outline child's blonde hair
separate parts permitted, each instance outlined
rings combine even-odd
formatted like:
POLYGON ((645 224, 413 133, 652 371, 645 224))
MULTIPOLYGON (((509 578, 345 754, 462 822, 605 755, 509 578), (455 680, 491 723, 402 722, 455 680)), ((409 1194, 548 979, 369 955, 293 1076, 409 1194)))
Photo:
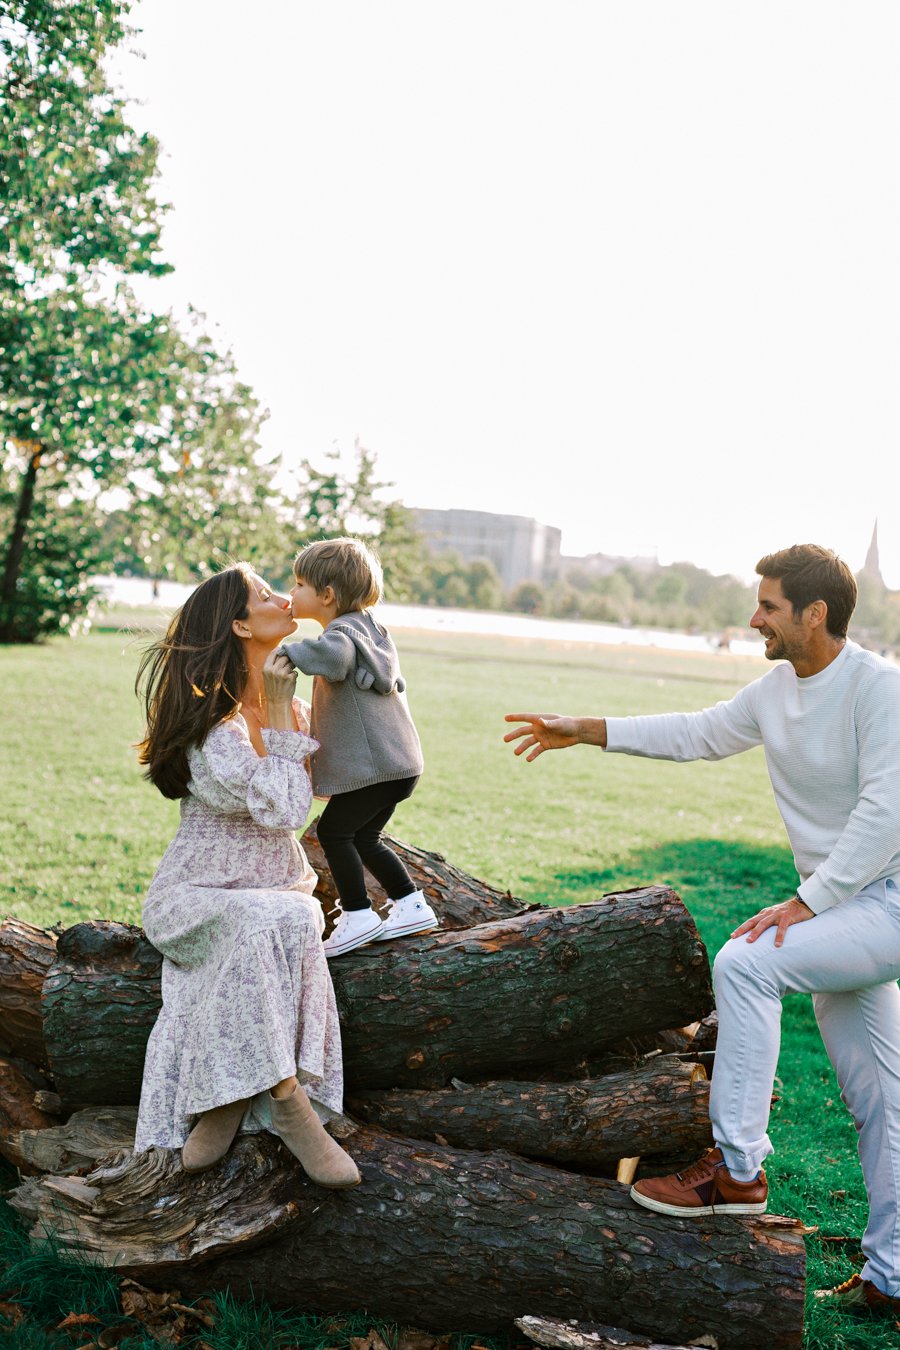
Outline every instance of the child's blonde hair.
POLYGON ((382 598, 383 577, 381 565, 372 550, 360 540, 348 537, 317 541, 304 547, 294 560, 293 569, 295 578, 310 584, 320 596, 330 584, 334 592, 339 614, 370 608, 382 598))

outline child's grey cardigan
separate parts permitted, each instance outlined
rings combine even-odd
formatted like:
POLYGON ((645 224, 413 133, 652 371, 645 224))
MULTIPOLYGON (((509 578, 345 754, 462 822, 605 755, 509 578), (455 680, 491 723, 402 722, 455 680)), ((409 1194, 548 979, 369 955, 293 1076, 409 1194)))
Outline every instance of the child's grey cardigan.
POLYGON ((387 630, 366 610, 346 613, 329 622, 319 638, 283 643, 280 647, 299 670, 314 676, 312 699, 311 734, 321 745, 311 760, 314 795, 323 797, 356 790, 380 782, 418 776, 424 768, 419 738, 409 711, 396 648, 387 630))

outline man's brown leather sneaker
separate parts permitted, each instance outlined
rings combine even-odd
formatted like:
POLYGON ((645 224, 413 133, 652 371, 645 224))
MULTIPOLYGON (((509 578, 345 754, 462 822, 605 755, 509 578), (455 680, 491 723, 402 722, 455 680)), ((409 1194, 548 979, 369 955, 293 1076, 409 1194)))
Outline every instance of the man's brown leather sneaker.
POLYGON ((700 1160, 684 1170, 665 1177, 641 1179, 631 1189, 631 1197, 642 1206, 658 1212, 688 1217, 717 1214, 747 1215, 765 1213, 768 1188, 764 1171, 760 1170, 756 1179, 745 1184, 732 1179, 719 1147, 708 1151, 700 1160))
POLYGON ((872 1282, 864 1280, 859 1274, 855 1274, 847 1280, 833 1288, 816 1290, 814 1295, 816 1299, 823 1303, 843 1308, 868 1310, 878 1315, 900 1318, 900 1298, 892 1297, 881 1292, 872 1282))

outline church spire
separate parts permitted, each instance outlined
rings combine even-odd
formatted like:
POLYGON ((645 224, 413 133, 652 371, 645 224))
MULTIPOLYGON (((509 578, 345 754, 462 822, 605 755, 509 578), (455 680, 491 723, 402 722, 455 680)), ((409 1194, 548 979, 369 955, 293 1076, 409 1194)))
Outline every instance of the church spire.
POLYGON ((871 539, 862 571, 864 575, 870 577, 883 587, 884 583, 880 568, 878 541, 878 523, 876 518, 871 539))

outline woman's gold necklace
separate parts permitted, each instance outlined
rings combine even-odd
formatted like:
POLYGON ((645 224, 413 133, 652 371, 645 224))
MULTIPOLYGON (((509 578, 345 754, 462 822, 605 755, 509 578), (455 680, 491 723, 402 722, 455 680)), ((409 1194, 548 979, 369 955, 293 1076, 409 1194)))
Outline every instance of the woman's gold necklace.
POLYGON ((264 704, 262 689, 259 688, 257 698, 257 709, 250 704, 241 702, 241 713, 250 712, 261 728, 268 728, 268 714, 267 699, 264 704))

